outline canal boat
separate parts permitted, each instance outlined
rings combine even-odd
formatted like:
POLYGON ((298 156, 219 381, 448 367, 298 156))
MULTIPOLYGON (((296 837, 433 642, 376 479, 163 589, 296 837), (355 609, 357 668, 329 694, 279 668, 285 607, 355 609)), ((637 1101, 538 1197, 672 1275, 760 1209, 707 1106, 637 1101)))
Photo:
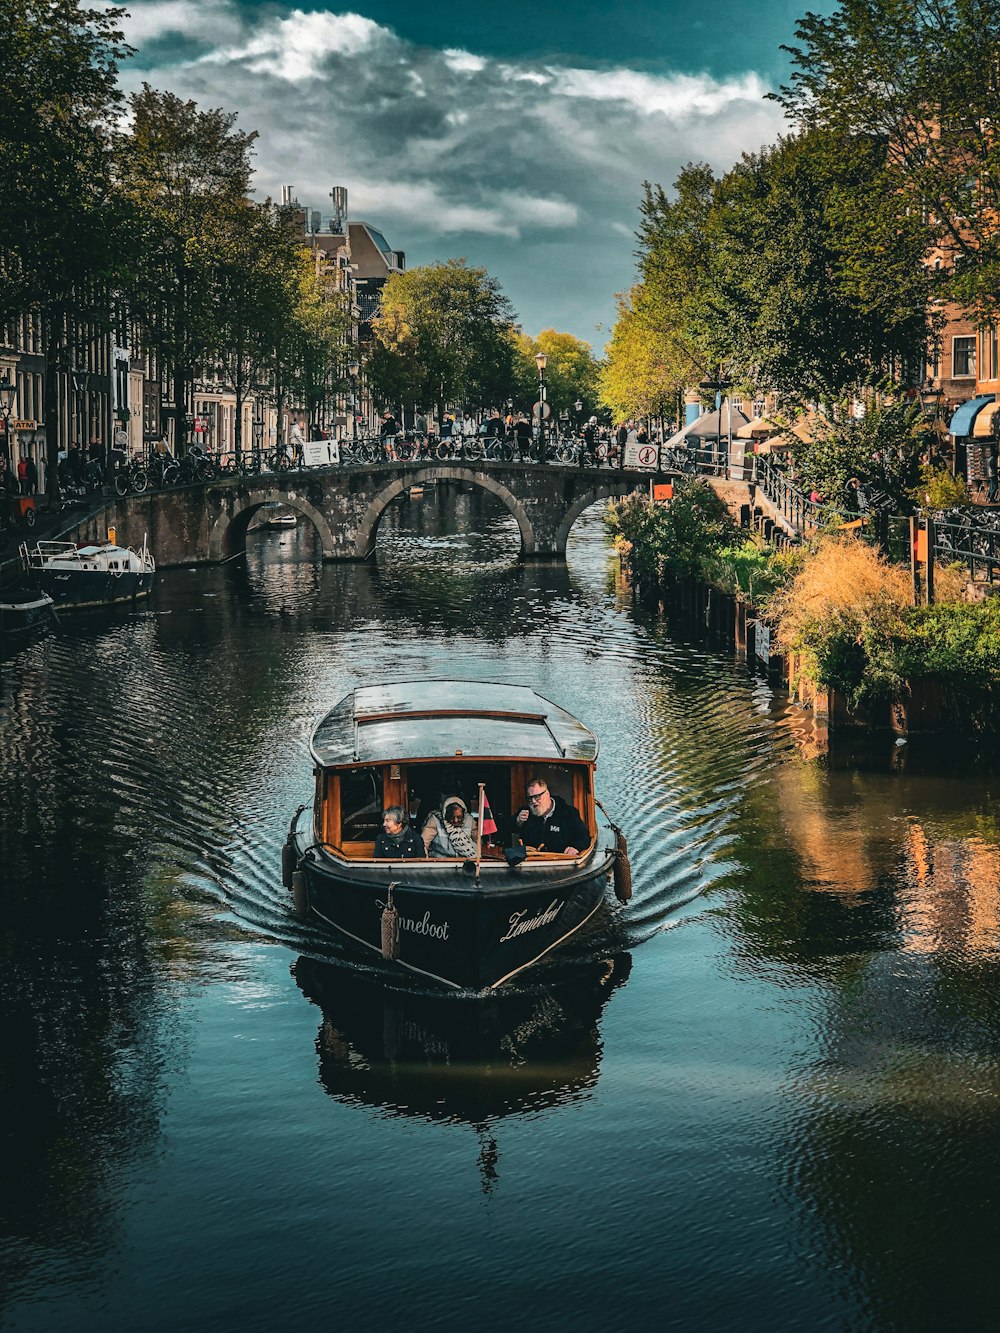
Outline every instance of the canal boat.
POLYGON ((32 549, 25 542, 21 547, 21 557, 28 583, 54 599, 57 610, 101 606, 132 601, 149 593, 155 574, 155 561, 145 541, 139 551, 111 543, 80 545, 65 541, 39 540, 32 549))
POLYGON ((623 902, 630 892, 625 842, 596 799, 592 788, 599 740, 581 721, 527 687, 467 681, 433 680, 357 688, 317 723, 311 739, 316 789, 311 810, 304 806, 293 817, 282 857, 282 873, 300 914, 320 920, 367 951, 451 988, 492 991, 547 955, 585 925, 604 903, 609 876, 623 902), (374 855, 384 809, 399 806, 415 831, 456 797, 473 813, 474 832, 464 855, 399 858, 374 855), (542 784, 577 810, 590 837, 587 846, 564 853, 522 845, 517 818, 529 782, 542 784))
POLYGON ((285 530, 297 526, 298 516, 295 512, 282 508, 280 503, 272 503, 261 507, 250 523, 248 531, 262 530, 285 530))
POLYGON ((19 584, 0 593, 0 635, 27 635, 55 622, 53 597, 23 584, 19 584))

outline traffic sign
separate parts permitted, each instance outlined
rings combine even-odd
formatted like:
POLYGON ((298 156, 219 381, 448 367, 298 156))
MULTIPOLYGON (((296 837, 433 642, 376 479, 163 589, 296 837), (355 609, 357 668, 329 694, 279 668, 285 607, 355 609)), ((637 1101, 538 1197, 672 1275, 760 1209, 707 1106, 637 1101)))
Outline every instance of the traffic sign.
POLYGON ((551 414, 551 408, 548 402, 543 402, 539 401, 534 403, 532 410, 533 417, 537 420, 542 419, 548 419, 551 414))

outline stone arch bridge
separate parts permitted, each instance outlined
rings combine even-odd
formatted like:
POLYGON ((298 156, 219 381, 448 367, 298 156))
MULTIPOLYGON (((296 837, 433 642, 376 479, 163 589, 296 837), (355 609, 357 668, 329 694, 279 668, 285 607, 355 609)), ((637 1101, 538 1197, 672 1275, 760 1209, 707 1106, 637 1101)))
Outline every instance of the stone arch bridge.
POLYGON ((251 477, 227 477, 208 483, 114 499, 64 535, 78 541, 103 540, 109 527, 115 527, 119 542, 139 545, 145 532, 160 567, 222 562, 243 551, 249 522, 262 506, 276 502, 303 515, 319 533, 324 560, 364 560, 373 555, 379 521, 390 504, 409 487, 444 481, 467 485, 495 495, 514 517, 521 535, 521 559, 564 560, 568 535, 576 518, 595 501, 649 489, 651 474, 646 472, 496 462, 488 465, 391 463, 327 468, 251 477))

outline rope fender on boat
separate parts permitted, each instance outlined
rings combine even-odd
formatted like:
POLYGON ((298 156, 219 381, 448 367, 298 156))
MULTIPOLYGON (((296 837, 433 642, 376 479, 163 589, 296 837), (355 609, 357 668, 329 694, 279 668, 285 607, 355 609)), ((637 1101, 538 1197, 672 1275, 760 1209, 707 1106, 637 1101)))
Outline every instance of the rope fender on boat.
POLYGON ((615 836, 616 843, 614 855, 613 872, 615 894, 620 903, 626 903, 632 898, 632 880, 627 841, 624 832, 610 817, 602 804, 595 798, 595 803, 606 817, 615 836))
POLYGON ((307 807, 303 803, 297 809, 291 820, 287 837, 282 849, 281 858, 281 871, 283 888, 291 891, 293 882, 292 878, 297 866, 298 860, 294 844, 294 830, 301 812, 307 807))
POLYGON ((398 882, 393 882, 388 885, 386 904, 381 916, 381 951, 384 958, 388 960, 398 959, 399 953, 400 924, 398 911, 393 902, 393 889, 398 887, 398 882))

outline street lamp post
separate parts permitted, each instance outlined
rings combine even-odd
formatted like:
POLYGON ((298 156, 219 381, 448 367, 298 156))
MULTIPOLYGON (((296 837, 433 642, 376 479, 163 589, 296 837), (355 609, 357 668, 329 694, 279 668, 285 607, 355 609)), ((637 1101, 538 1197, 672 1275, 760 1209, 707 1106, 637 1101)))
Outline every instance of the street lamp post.
POLYGON ((547 448, 545 424, 546 394, 544 376, 547 360, 545 352, 538 352, 535 357, 539 375, 538 406, 539 434, 539 461, 544 465, 547 461, 547 448))
MULTIPOLYGON (((720 429, 719 442, 721 446, 721 418, 722 396, 724 392, 727 396, 728 418, 728 435, 726 461, 724 472, 728 475, 729 459, 732 443, 732 421, 731 417, 732 407, 728 392, 734 382, 723 377, 720 370, 718 379, 701 381, 699 387, 704 390, 715 390, 715 404, 716 410, 719 414, 719 425, 720 429)), ((717 456, 713 466, 718 468, 717 456)))
POLYGON ((17 391, 16 385, 6 376, 0 384, 0 415, 3 419, 4 435, 3 447, 9 463, 13 467, 13 459, 10 446, 10 428, 9 423, 13 410, 17 391))
POLYGON ((358 360, 352 360, 347 367, 351 383, 351 405, 352 427, 352 443, 356 446, 357 438, 358 398, 358 379, 360 368, 358 360))
POLYGON ((585 466, 586 458, 586 452, 585 443, 582 437, 582 427, 581 422, 584 403, 579 399, 574 402, 575 424, 575 434, 580 437, 578 463, 581 468, 585 466))

